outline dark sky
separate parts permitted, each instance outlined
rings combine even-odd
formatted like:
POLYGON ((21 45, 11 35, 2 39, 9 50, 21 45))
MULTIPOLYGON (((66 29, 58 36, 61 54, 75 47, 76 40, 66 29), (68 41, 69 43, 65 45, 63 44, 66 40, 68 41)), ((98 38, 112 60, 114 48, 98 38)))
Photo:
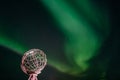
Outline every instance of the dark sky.
MULTIPOLYGON (((48 10, 43 6, 44 5, 36 0, 0 0, 0 23, 1 27, 0 29, 9 37, 22 43, 26 45, 30 48, 33 46, 38 47, 43 47, 43 51, 45 49, 52 53, 56 53, 57 51, 61 51, 60 53, 62 52, 62 48, 63 44, 64 38, 63 34, 56 28, 56 23, 55 25, 54 20, 48 10), (40 38, 37 37, 40 36, 40 38), (38 43, 39 41, 39 45, 38 43), (52 48, 51 46, 52 44, 52 48), (55 47, 55 51, 54 49, 55 47)), ((120 58, 119 60, 120 52, 119 48, 120 46, 120 38, 119 36, 120 32, 119 23, 120 15, 119 17, 120 12, 119 8, 120 10, 119 4, 118 4, 114 1, 116 3, 110 3, 110 14, 111 28, 111 32, 109 37, 106 41, 105 44, 108 46, 110 46, 108 50, 107 48, 106 51, 109 51, 110 48, 113 54, 107 54, 104 56, 111 56, 111 60, 107 72, 107 77, 106 75, 107 80, 120 80, 120 58)), ((21 58, 22 56, 19 55, 9 49, 2 46, 0 46, 0 80, 27 80, 28 76, 24 74, 20 68, 20 64, 21 58)), ((58 71, 52 67, 48 65, 47 66, 40 76, 39 75, 39 80, 43 80, 41 79, 48 80, 77 80, 81 79, 79 77, 75 77, 65 74, 62 73, 58 71)), ((65 57, 64 57, 60 57, 58 58, 65 59, 65 57)), ((58 56, 64 56, 61 54, 58 56)), ((104 45, 103 48, 106 48, 104 45)), ((101 54, 102 56, 105 54, 101 54)), ((85 80, 87 79, 83 79, 81 80, 85 80)), ((97 79, 93 79, 91 80, 95 80, 97 79)))

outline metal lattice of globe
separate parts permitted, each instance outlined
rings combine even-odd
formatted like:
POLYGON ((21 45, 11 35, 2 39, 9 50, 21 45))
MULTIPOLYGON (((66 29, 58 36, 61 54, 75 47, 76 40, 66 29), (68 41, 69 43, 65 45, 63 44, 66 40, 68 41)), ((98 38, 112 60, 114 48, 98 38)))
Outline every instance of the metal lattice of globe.
POLYGON ((43 70, 43 69, 46 65, 47 61, 46 56, 42 50, 38 49, 32 49, 26 52, 25 53, 22 58, 21 69, 22 67, 23 72, 24 72, 29 75, 30 75, 29 79, 27 80, 37 80, 37 75, 42 72, 40 71, 43 70))

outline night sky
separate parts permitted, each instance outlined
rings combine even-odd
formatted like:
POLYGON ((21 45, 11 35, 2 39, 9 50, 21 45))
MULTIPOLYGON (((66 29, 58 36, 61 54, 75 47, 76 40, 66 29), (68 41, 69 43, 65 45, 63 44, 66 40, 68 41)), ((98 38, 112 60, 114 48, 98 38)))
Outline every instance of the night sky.
POLYGON ((48 64, 47 65, 42 72, 38 77, 38 80, 120 80, 120 62, 119 55, 120 49, 119 51, 120 40, 119 35, 120 31, 119 24, 119 5, 111 3, 107 0, 82 0, 77 2, 77 0, 50 0, 1 0, 0 3, 0 80, 27 80, 29 76, 22 72, 20 67, 22 56, 27 50, 34 48, 38 48, 43 50, 47 56, 48 60, 48 64))

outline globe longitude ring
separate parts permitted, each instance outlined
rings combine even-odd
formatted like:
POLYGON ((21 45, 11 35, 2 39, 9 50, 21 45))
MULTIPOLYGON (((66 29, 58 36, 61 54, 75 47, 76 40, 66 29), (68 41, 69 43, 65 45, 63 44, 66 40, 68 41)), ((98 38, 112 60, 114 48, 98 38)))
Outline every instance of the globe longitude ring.
POLYGON ((45 54, 42 50, 38 49, 32 49, 26 52, 25 53, 22 58, 21 67, 21 68, 23 71, 25 73, 31 76, 29 78, 28 80, 37 80, 37 75, 42 72, 40 71, 43 70, 46 65, 47 61, 46 55, 45 54))

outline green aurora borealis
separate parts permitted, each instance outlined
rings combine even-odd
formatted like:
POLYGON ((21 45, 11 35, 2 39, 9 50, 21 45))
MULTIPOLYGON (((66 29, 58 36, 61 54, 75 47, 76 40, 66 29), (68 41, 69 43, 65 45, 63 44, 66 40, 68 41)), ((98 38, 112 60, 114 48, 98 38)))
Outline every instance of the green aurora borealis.
POLYGON ((63 72, 66 72, 73 75, 76 75, 85 71, 88 69, 89 65, 90 65, 88 61, 97 55, 98 55, 99 51, 98 53, 100 47, 102 43, 105 39, 109 33, 109 28, 108 23, 109 25, 108 17, 107 13, 109 13, 105 10, 104 12, 99 9, 98 6, 94 6, 90 1, 91 0, 79 0, 81 1, 75 0, 73 1, 74 5, 70 5, 69 2, 62 0, 42 0, 46 7, 51 13, 55 19, 59 26, 58 28, 63 32, 67 39, 66 40, 64 46, 64 50, 66 54, 67 58, 72 65, 73 66, 68 66, 64 64, 65 66, 66 67, 61 67, 64 65, 60 64, 59 65, 53 62, 52 62, 53 64, 52 65, 56 67, 58 69, 63 72), (80 11, 78 13, 74 8, 74 7, 76 4, 80 11), (103 35, 101 32, 97 32, 94 30, 98 29, 99 29, 105 33, 103 35), (105 20, 107 21, 104 21, 105 20), (95 29, 94 28, 95 26, 95 29))
MULTIPOLYGON (((37 2, 41 2, 47 11, 51 14, 54 20, 53 22, 57 25, 56 27, 64 34, 65 38, 63 45, 64 45, 63 47, 64 51, 68 64, 65 63, 59 60, 56 60, 48 56, 48 64, 60 71, 71 75, 75 75, 78 76, 86 71, 91 67, 91 63, 89 61, 94 58, 98 55, 101 47, 108 36, 110 31, 109 24, 109 14, 108 9, 106 5, 103 5, 101 8, 101 5, 96 5, 99 3, 93 1, 87 0, 45 0, 40 0, 37 2)), ((30 48, 28 45, 22 43, 22 41, 19 41, 12 37, 12 39, 7 32, 3 32, 6 31, 3 29, 5 29, 1 24, 0 29, 0 45, 4 46, 20 54, 21 55, 30 48)), ((50 54, 52 53, 48 53, 46 54, 50 54)))

